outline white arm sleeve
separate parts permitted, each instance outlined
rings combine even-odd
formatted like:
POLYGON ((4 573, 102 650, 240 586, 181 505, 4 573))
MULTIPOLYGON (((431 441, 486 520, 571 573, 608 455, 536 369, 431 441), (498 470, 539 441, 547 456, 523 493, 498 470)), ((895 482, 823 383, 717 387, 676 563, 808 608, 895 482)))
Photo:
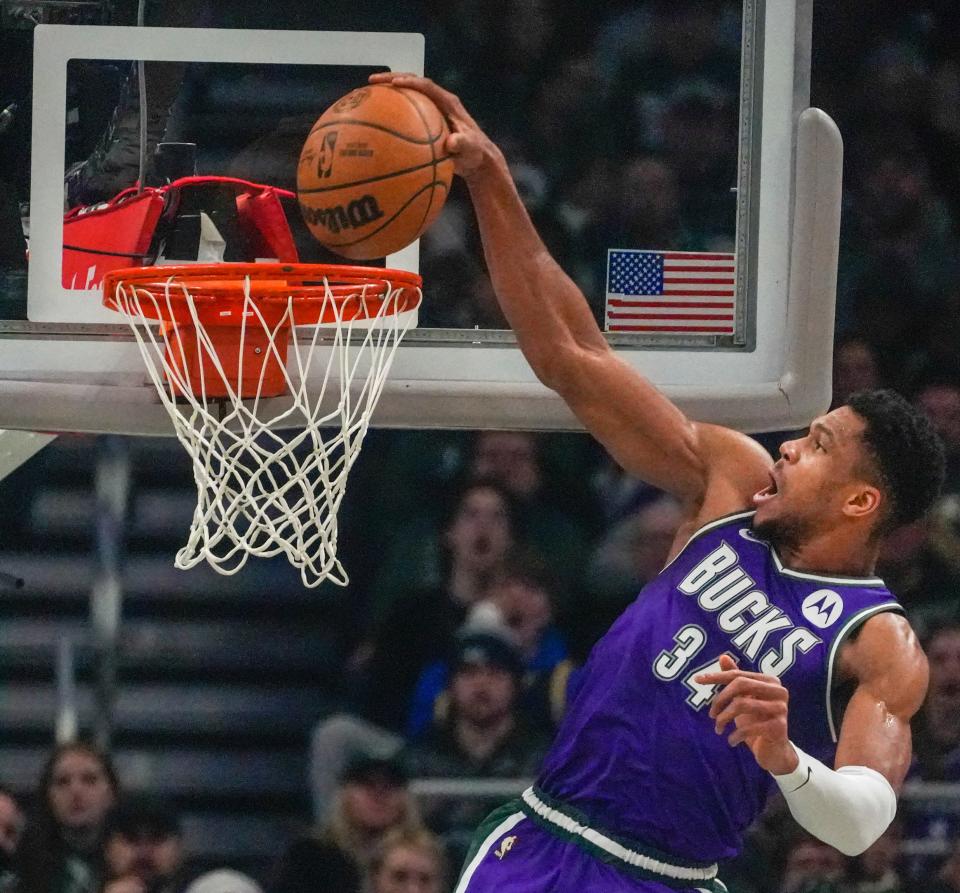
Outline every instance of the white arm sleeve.
POLYGON ((792 816, 802 827, 819 839, 849 856, 859 855, 877 841, 893 820, 897 806, 896 794, 887 779, 875 770, 862 766, 846 766, 834 771, 793 745, 800 761, 796 770, 788 775, 773 776, 784 795, 792 816))

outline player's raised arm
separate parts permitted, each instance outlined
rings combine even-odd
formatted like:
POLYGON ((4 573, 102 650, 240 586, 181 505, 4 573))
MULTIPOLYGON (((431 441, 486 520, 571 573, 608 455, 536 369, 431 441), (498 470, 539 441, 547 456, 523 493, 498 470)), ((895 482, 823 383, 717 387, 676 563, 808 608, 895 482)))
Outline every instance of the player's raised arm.
POLYGON ((458 98, 425 78, 387 73, 372 76, 370 80, 421 90, 435 102, 451 123, 447 149, 456 159, 456 170, 468 183, 480 228, 486 261, 498 300, 517 338, 521 350, 538 378, 562 397, 584 425, 626 470, 700 508, 709 497, 708 514, 713 516, 749 506, 751 494, 768 485, 769 456, 750 439, 728 429, 692 422, 647 380, 619 358, 605 340, 582 293, 550 255, 536 231, 520 199, 502 153, 466 111, 458 98))

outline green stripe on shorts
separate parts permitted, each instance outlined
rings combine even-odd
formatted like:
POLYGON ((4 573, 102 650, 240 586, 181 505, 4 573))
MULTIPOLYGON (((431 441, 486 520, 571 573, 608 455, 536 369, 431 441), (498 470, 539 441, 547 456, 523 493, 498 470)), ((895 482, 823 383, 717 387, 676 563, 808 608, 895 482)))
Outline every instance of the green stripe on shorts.
POLYGON ((521 800, 517 798, 497 808, 484 819, 478 827, 472 839, 460 873, 460 879, 462 879, 465 871, 475 858, 492 833, 509 817, 518 813, 524 813, 521 800))

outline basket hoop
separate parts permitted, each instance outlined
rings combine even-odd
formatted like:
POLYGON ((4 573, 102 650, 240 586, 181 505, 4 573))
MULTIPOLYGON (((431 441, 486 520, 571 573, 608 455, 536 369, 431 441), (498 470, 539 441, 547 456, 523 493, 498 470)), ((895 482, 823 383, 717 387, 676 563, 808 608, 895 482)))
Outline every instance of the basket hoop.
POLYGON ((336 556, 337 514, 348 473, 358 454, 402 337, 415 323, 422 295, 420 276, 404 271, 336 265, 270 264, 198 264, 120 269, 105 275, 103 304, 121 314, 131 327, 149 376, 191 460, 198 489, 198 503, 187 544, 178 552, 176 566, 186 569, 205 559, 220 573, 236 573, 251 555, 267 557, 283 553, 298 568, 307 587, 326 580, 345 586, 348 578, 336 556))

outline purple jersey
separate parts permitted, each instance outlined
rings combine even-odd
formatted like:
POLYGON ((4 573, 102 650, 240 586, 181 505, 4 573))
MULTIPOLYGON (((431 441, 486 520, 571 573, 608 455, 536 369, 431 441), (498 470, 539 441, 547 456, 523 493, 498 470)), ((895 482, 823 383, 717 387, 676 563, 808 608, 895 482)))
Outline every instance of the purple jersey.
POLYGON ((776 675, 789 691, 789 732, 792 740, 806 752, 832 765, 840 720, 832 702, 835 660, 841 644, 872 614, 901 609, 881 580, 812 575, 785 569, 774 549, 751 532, 752 511, 714 521, 700 529, 671 563, 643 591, 594 648, 536 785, 542 793, 582 815, 584 823, 612 836, 639 841, 680 858, 707 861, 729 859, 740 851, 743 833, 761 811, 775 782, 758 766, 746 745, 732 748, 715 731, 708 709, 716 688, 693 681, 698 674, 719 669, 719 656, 729 653, 742 669, 776 675))

